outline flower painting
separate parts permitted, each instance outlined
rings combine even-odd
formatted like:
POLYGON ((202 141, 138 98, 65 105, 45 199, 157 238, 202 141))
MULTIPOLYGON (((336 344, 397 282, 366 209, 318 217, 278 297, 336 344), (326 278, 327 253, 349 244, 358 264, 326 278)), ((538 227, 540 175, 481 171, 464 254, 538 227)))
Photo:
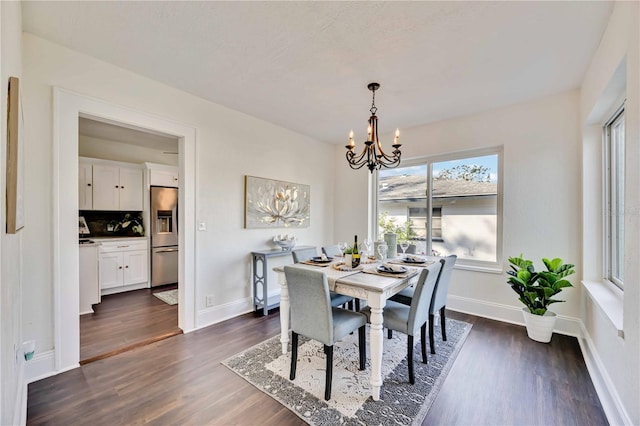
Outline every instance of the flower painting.
POLYGON ((310 186, 306 185, 249 176, 245 176, 245 228, 295 228, 308 227, 310 218, 310 186))

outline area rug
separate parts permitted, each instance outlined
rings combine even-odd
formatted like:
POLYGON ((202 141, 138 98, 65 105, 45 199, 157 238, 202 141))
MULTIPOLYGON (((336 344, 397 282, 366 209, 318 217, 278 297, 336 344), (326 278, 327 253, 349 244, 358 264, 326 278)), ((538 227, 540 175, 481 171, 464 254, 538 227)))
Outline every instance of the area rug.
MULTIPOLYGON (((385 330, 382 372, 383 382, 380 401, 373 401, 369 382, 371 369, 369 350, 367 346, 367 368, 363 371, 358 371, 358 359, 357 332, 335 345, 332 395, 329 401, 324 401, 325 361, 322 344, 300 337, 296 378, 293 382, 289 380, 290 350, 284 356, 281 352, 280 335, 276 336, 226 360, 222 363, 252 384, 281 403, 310 425, 419 425, 425 417, 471 328, 469 323, 447 319, 447 342, 442 342, 439 325, 435 329, 436 355, 428 354, 428 364, 422 364, 419 337, 414 348, 414 363, 415 385, 409 385, 406 350, 407 336, 401 333, 393 333, 393 339, 387 339, 385 330)), ((441 322, 436 318, 435 325, 441 322)))
POLYGON ((178 292, 177 288, 172 290, 168 290, 166 291, 153 293, 154 296, 166 303, 170 305, 174 305, 178 304, 178 292))

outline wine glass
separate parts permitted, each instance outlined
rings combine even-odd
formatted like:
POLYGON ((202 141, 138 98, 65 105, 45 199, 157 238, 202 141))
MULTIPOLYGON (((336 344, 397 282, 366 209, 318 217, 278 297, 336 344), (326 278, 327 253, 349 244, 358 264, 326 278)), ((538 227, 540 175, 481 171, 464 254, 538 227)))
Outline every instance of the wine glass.
POLYGON ((370 249, 371 251, 372 241, 370 238, 366 238, 363 242, 366 251, 366 255, 370 255, 371 254, 370 249))
POLYGON ((400 248, 402 249, 403 255, 403 257, 406 251, 409 246, 409 242, 407 240, 403 240, 405 241, 400 242, 400 248))
POLYGON ((378 246, 378 253, 380 257, 383 262, 387 260, 388 247, 386 244, 382 244, 378 246))
POLYGON ((341 252, 341 255, 344 256, 344 252, 347 247, 347 243, 345 242, 338 242, 337 244, 341 252))

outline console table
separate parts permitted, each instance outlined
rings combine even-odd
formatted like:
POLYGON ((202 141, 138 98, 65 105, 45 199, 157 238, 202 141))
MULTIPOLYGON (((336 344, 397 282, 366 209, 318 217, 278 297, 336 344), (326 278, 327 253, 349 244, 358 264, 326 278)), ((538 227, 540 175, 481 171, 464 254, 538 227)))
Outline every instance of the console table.
MULTIPOLYGON (((267 250, 251 252, 252 260, 252 281, 254 309, 256 313, 262 310, 262 314, 266 316, 269 310, 279 306, 279 301, 269 304, 268 297, 268 284, 267 280, 268 270, 267 263, 268 259, 274 257, 291 256, 291 250, 274 249, 272 250, 267 250)), ((302 249, 313 248, 312 246, 296 246, 295 249, 302 249)), ((276 286, 280 285, 276 282, 276 286)))

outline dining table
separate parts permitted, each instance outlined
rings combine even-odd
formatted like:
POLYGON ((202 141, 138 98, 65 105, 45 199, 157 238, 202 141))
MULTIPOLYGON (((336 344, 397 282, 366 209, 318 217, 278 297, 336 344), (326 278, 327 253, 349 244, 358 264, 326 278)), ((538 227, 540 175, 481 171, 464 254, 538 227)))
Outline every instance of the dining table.
MULTIPOLYGON (((382 376, 383 341, 383 322, 384 308, 388 299, 413 283, 423 267, 434 262, 430 260, 418 266, 406 266, 407 272, 398 274, 382 273, 378 272, 379 261, 371 261, 354 270, 340 270, 333 266, 339 264, 340 258, 331 263, 317 264, 310 262, 299 263, 291 266, 302 268, 310 268, 316 270, 321 270, 326 273, 330 291, 340 294, 366 300, 371 311, 370 318, 370 338, 371 370, 370 381, 372 398, 376 401, 380 399, 380 393, 383 381, 382 376)), ((279 266, 272 269, 278 274, 279 283, 281 287, 280 298, 280 319, 281 335, 280 339, 283 355, 288 352, 289 337, 290 305, 289 295, 283 266, 279 266)), ((391 263, 403 263, 396 260, 391 263)))

